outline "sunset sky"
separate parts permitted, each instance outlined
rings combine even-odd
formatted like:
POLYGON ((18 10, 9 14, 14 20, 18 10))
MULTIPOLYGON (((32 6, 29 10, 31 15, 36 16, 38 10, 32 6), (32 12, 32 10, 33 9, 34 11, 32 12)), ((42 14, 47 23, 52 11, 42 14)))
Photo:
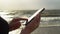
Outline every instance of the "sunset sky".
POLYGON ((33 10, 42 8, 51 9, 60 9, 60 0, 0 0, 0 10, 31 10, 32 9, 33 10))

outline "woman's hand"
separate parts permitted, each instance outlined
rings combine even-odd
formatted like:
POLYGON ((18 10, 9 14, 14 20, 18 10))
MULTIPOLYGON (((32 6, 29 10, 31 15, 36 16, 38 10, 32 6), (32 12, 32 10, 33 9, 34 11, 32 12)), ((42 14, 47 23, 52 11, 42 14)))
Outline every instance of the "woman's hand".
POLYGON ((13 18, 9 25, 9 30, 11 31, 17 29, 21 26, 20 20, 27 20, 29 19, 21 18, 13 18))

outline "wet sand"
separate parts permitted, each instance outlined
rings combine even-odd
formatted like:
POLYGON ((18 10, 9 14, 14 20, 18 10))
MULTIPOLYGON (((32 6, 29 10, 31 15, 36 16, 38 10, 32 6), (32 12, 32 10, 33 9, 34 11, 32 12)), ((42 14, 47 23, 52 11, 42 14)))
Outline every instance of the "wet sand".
POLYGON ((39 27, 33 32, 31 33, 34 34, 60 34, 60 26, 51 26, 49 27, 39 27))

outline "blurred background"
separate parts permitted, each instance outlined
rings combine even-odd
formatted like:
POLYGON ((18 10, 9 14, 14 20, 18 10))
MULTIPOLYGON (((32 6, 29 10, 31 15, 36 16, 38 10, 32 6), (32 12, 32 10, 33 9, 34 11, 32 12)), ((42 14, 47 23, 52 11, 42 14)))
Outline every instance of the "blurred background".
MULTIPOLYGON (((43 8, 47 9, 43 12, 42 11, 41 17, 41 21, 39 26, 36 30, 31 33, 32 34, 60 34, 60 0, 0 0, 0 16, 5 19, 8 23, 8 25, 10 21, 15 17, 29 18, 31 16, 39 9, 43 8)), ((19 34, 18 33, 16 30, 15 33, 13 31, 13 34, 19 34)))

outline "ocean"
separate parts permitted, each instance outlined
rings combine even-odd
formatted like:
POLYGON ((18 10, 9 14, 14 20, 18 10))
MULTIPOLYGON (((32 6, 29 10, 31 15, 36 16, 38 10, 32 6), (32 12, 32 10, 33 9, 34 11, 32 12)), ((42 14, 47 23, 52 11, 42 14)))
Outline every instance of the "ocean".
MULTIPOLYGON (((52 31, 51 34, 53 34, 55 32, 56 33, 60 32, 60 30, 58 32, 54 30, 56 29, 56 27, 58 27, 57 29, 58 30, 59 27, 58 26, 60 26, 60 17, 54 16, 53 18, 52 16, 48 16, 48 17, 41 17, 41 21, 39 27, 34 31, 31 34, 50 34, 50 31, 52 31), (53 28, 53 31, 52 31, 53 28), (55 27, 55 26, 57 26, 55 27), (54 26, 54 27, 53 26, 54 26)), ((0 16, 3 18, 8 22, 8 25, 12 19, 17 17, 28 18, 31 16, 36 12, 36 10, 33 11, 33 10, 11 10, 10 12, 9 10, 0 10, 0 16)), ((9 32, 9 34, 19 34, 21 31, 19 31, 20 29, 14 30, 14 31, 9 32)))

